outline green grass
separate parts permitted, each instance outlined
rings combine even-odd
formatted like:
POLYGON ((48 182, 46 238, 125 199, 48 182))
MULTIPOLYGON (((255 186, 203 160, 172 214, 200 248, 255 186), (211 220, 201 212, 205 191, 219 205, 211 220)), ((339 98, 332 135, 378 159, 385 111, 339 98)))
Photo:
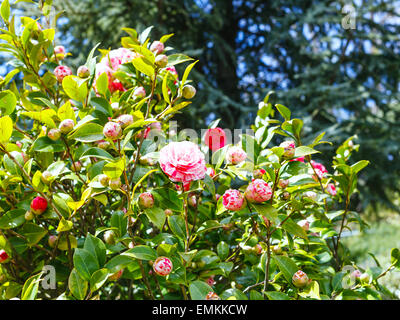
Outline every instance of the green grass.
MULTIPOLYGON (((368 253, 373 253, 382 266, 385 270, 390 264, 390 252, 392 248, 400 248, 400 220, 398 214, 397 215, 388 217, 380 222, 370 222, 371 228, 364 232, 357 235, 351 236, 343 239, 343 243, 350 249, 351 255, 351 259, 360 267, 366 269, 369 267, 375 267, 376 263, 368 253)), ((397 296, 400 298, 400 270, 394 270, 380 280, 380 283, 385 286, 397 296)))

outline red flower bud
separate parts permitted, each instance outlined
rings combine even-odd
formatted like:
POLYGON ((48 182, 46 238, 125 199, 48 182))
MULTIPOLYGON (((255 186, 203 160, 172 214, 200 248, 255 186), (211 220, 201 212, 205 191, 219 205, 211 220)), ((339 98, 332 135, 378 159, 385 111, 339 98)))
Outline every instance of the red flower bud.
POLYGON ((42 197, 38 196, 32 200, 31 205, 30 207, 32 212, 37 215, 39 215, 43 213, 47 208, 48 204, 46 199, 42 197))
POLYGON ((0 263, 2 263, 6 261, 7 259, 8 261, 9 256, 5 250, 0 250, 0 263))
POLYGON ((293 275, 292 280, 293 283, 296 287, 301 288, 305 287, 309 282, 309 279, 306 273, 300 270, 299 270, 293 275))
POLYGON ((139 196, 139 205, 144 208, 152 208, 154 205, 154 199, 153 195, 149 192, 144 192, 146 193, 141 193, 139 196))

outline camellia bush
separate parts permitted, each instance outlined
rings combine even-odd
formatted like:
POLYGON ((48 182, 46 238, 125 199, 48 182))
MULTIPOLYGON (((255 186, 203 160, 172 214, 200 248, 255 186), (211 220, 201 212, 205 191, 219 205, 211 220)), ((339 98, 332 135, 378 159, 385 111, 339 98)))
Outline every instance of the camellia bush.
POLYGON ((329 173, 325 166, 311 157, 318 157, 318 145, 325 142, 322 134, 304 145, 302 138, 302 119, 292 119, 290 110, 282 105, 271 105, 268 94, 259 105, 257 118, 251 132, 241 133, 238 140, 229 130, 220 129, 216 120, 198 138, 189 130, 179 132, 170 119, 183 108, 188 108, 197 91, 188 77, 197 62, 182 53, 167 54, 174 49, 165 45, 171 34, 151 42, 149 27, 141 33, 126 27, 127 36, 121 39, 121 48, 109 50, 93 48, 85 63, 74 72, 66 63, 69 52, 54 41, 57 15, 51 15, 48 1, 39 3, 45 17, 35 20, 29 17, 15 18, 10 12, 9 2, 5 0, 1 6, 2 26, 0 50, 9 56, 9 64, 15 68, 0 80, 0 299, 206 299, 210 300, 227 299, 281 300, 302 299, 390 299, 394 297, 378 280, 400 266, 400 252, 396 248, 391 251, 391 265, 385 269, 376 260, 376 267, 364 270, 349 260, 349 250, 341 242, 343 232, 358 224, 361 229, 366 227, 357 212, 351 210, 351 197, 357 190, 357 175, 368 164, 367 160, 351 163, 351 156, 359 147, 352 136, 338 147, 329 173), (175 65, 185 66, 179 74, 175 65))

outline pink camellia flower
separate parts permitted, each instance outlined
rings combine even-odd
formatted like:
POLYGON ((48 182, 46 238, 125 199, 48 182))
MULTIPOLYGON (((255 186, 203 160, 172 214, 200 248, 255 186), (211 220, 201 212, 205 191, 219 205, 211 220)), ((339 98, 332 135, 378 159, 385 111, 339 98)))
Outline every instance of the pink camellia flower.
POLYGON ((212 178, 214 177, 216 173, 215 174, 215 170, 211 167, 207 167, 207 169, 206 173, 212 178))
MULTIPOLYGON (((168 71, 177 77, 177 79, 179 79, 177 70, 176 70, 175 66, 171 66, 169 67, 168 67, 165 69, 168 73, 168 71)), ((174 85, 177 85, 178 83, 178 82, 176 79, 174 82, 174 85)), ((170 90, 169 91, 170 93, 170 90)))
POLYGON ((102 64, 107 66, 115 71, 119 69, 120 65, 124 64, 131 61, 139 55, 125 48, 117 48, 119 49, 112 50, 108 52, 108 54, 104 56, 100 62, 102 64))
POLYGON ((288 160, 291 162, 292 161, 296 161, 303 162, 304 164, 305 160, 305 157, 299 157, 294 159, 288 160))
POLYGON ((188 141, 184 141, 180 142, 172 142, 165 146, 160 151, 160 157, 159 161, 161 168, 173 182, 188 182, 203 179, 206 173, 207 168, 206 168, 204 155, 200 150, 198 146, 192 142, 188 141))
POLYGON ((294 142, 292 141, 284 141, 278 146, 284 148, 284 152, 283 156, 286 158, 291 158, 294 156, 295 152, 295 147, 296 147, 294 142))
POLYGON ((135 89, 134 92, 134 96, 141 98, 144 98, 146 96, 146 92, 144 88, 145 87, 139 87, 135 89))
POLYGON ((245 196, 248 201, 251 202, 255 202, 260 203, 266 201, 267 201, 271 198, 272 194, 272 190, 270 186, 269 186, 267 182, 261 179, 253 179, 251 183, 248 186, 245 192, 245 196))
POLYGON ((61 83, 66 76, 72 75, 72 72, 70 68, 69 67, 60 65, 61 66, 57 66, 54 70, 54 75, 56 76, 57 80, 57 81, 61 83))
POLYGON ((326 190, 330 195, 335 196, 337 193, 335 185, 333 183, 329 183, 326 188, 326 190))
POLYGON ((241 209, 244 206, 245 202, 245 198, 243 194, 238 190, 233 189, 229 189, 224 192, 222 203, 224 207, 229 210, 233 211, 237 211, 241 209))
POLYGON ((119 80, 114 80, 114 82, 113 80, 109 86, 110 92, 121 91, 126 91, 126 90, 123 85, 119 80))
POLYGON ((153 265, 153 269, 155 273, 161 276, 167 276, 172 271, 173 265, 170 259, 166 257, 159 257, 154 261, 153 265))
MULTIPOLYGON (((311 159, 311 164, 313 168, 314 168, 316 173, 319 178, 319 179, 323 179, 325 175, 328 171, 326 170, 325 166, 320 163, 316 162, 312 160, 311 159)), ((318 179, 315 175, 313 176, 314 180, 318 181, 318 179)))
POLYGON ((150 49, 150 51, 154 52, 156 54, 160 54, 164 51, 165 47, 163 43, 159 41, 155 41, 151 44, 150 49))
POLYGON ((300 221, 299 220, 298 224, 302 229, 303 227, 303 230, 307 232, 309 229, 310 224, 308 220, 305 219, 300 221))
POLYGON ((122 128, 121 127, 118 123, 113 122, 109 122, 104 126, 103 133, 107 138, 113 139, 117 139, 121 136, 122 132, 122 128))
POLYGON ((247 158, 247 154, 246 153, 242 148, 237 146, 234 146, 229 148, 226 154, 226 161, 230 164, 234 165, 238 164, 242 162, 247 158))
POLYGON ((216 284, 216 281, 214 280, 214 276, 210 276, 206 281, 206 283, 210 286, 212 286, 216 284))
POLYGON ((218 127, 216 128, 212 128, 207 130, 204 137, 204 141, 207 146, 213 151, 215 151, 225 146, 226 142, 226 135, 223 129, 222 129, 218 127))

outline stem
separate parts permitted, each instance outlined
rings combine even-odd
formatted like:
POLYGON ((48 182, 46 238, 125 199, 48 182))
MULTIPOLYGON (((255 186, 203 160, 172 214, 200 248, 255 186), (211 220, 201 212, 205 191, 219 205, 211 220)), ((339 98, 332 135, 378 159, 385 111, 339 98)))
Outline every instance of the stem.
MULTIPOLYGON (((190 235, 188 223, 188 210, 187 195, 184 195, 184 199, 183 197, 184 203, 184 213, 185 223, 186 235, 185 252, 187 252, 189 251, 189 247, 190 235)), ((182 189, 184 192, 184 186, 182 182, 182 189)))
POLYGON ((267 285, 269 281, 269 271, 271 256, 270 242, 271 234, 268 229, 267 238, 267 242, 266 240, 267 246, 267 259, 265 272, 264 285, 263 289, 264 295, 265 297, 266 288, 267 290, 267 285))

